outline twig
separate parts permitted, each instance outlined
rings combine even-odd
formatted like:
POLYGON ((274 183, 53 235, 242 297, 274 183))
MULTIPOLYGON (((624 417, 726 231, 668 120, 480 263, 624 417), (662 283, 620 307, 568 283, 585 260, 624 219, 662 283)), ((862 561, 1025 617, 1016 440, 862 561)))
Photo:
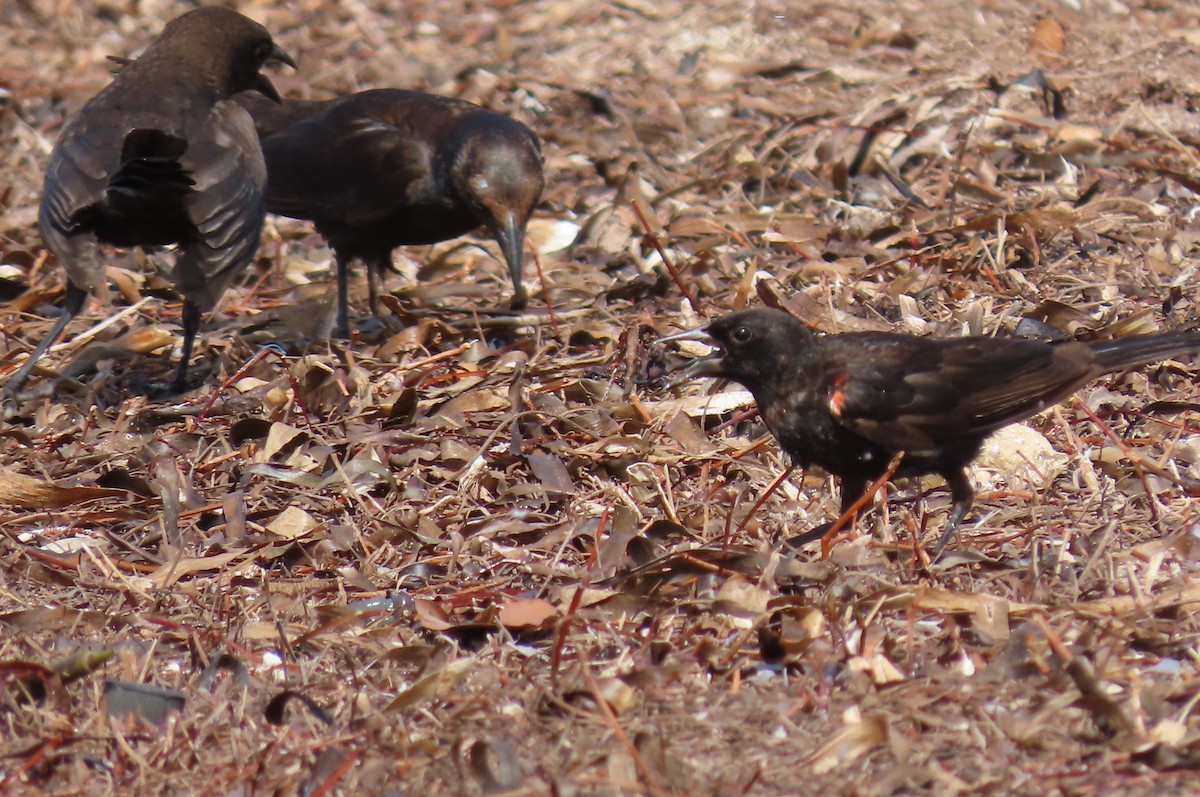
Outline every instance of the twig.
MULTIPOLYGON (((790 475, 796 466, 790 464, 785 470, 778 475, 756 501, 750 510, 744 517, 734 532, 736 534, 740 534, 757 511, 769 497, 790 475)), ((729 537, 728 533, 722 544, 725 545, 729 537)))
POLYGON ((597 561, 601 535, 608 522, 611 507, 605 505, 596 530, 594 543, 582 579, 573 595, 567 611, 558 626, 554 648, 551 653, 551 683, 557 688, 558 673, 567 634, 571 626, 578 622, 577 613, 584 593, 590 585, 596 561, 597 561))
POLYGON ((268 344, 257 352, 216 390, 211 395, 197 418, 197 424, 202 424, 218 397, 242 377, 247 371, 268 354, 275 354, 281 361, 293 392, 294 400, 306 425, 312 430, 313 426, 309 418, 309 413, 302 399, 298 383, 288 366, 284 350, 277 344, 268 344))
POLYGON ((679 273, 667 255, 664 246, 649 222, 637 199, 630 200, 631 206, 643 227, 647 236, 659 253, 664 265, 675 283, 696 313, 703 318, 708 318, 706 314, 683 282, 679 273))
POLYGON ((610 727, 615 735, 632 759, 636 768, 642 776, 649 791, 653 794, 663 794, 664 792, 656 776, 643 759, 639 751, 618 721, 589 668, 588 663, 581 653, 580 662, 583 674, 593 695, 599 711, 610 727))
POLYGON ((537 251, 533 249, 532 257, 538 276, 542 295, 545 302, 550 323, 555 337, 557 338, 561 335, 555 311, 550 300, 548 289, 537 251))
POLYGON ((857 515, 857 514, 893 476, 901 463, 905 452, 900 451, 893 457, 884 473, 880 475, 856 501, 835 521, 821 538, 821 559, 827 559, 832 546, 836 542, 835 537, 840 530, 857 515))

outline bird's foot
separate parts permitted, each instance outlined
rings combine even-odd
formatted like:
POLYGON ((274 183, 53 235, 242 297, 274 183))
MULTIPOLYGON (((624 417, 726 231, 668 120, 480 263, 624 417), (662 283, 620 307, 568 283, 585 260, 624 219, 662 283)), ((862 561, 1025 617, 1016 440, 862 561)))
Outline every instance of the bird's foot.
POLYGON ((826 535, 832 526, 832 522, 827 522, 819 525, 808 531, 787 539, 784 543, 787 547, 794 548, 799 548, 810 543, 820 540, 826 535))
POLYGON ((189 387, 185 379, 182 383, 178 378, 167 382, 153 380, 137 375, 131 375, 126 382, 129 393, 137 395, 141 395, 153 400, 171 398, 179 395, 188 391, 189 387))

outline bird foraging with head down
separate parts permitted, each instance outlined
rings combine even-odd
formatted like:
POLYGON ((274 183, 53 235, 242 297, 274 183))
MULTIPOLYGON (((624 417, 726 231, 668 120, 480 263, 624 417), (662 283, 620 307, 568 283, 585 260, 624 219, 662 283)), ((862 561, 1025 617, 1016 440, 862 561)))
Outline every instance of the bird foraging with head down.
POLYGON ((39 213, 39 229, 45 245, 58 257, 68 276, 63 314, 5 386, 10 394, 21 388, 39 359, 82 308, 87 296, 103 286, 106 271, 98 253, 101 242, 121 247, 179 245, 172 281, 183 296, 183 351, 172 388, 182 391, 202 313, 211 309, 233 279, 255 257, 265 213, 266 169, 251 118, 231 97, 254 89, 278 101, 277 93, 259 69, 270 60, 295 65, 260 24, 224 7, 202 7, 172 20, 138 59, 126 63, 108 86, 90 100, 67 122, 50 156, 39 213))
POLYGON ((323 101, 286 100, 275 108, 248 94, 242 101, 254 114, 268 168, 268 211, 288 217, 310 220, 335 253, 339 285, 338 334, 348 335, 347 284, 349 263, 357 258, 366 263, 372 312, 377 312, 377 280, 385 269, 392 269, 392 250, 401 245, 432 244, 484 227, 499 245, 513 284, 512 308, 524 308, 528 297, 522 282, 524 230, 545 186, 539 140, 528 127, 509 117, 462 100, 400 89, 379 89, 323 101))
POLYGON ((1170 332, 1098 341, 1056 341, 981 337, 937 338, 885 333, 818 334, 793 316, 777 309, 754 309, 727 314, 698 329, 670 335, 659 341, 694 339, 711 342, 717 349, 678 371, 672 381, 704 376, 727 378, 744 385, 753 395, 765 424, 794 463, 803 467, 816 465, 841 479, 841 512, 848 513, 870 483, 886 474, 899 454, 896 477, 916 477, 935 472, 947 481, 953 502, 948 522, 933 551, 935 561, 973 505, 974 491, 966 471, 991 432, 1025 419, 1058 402, 1100 375, 1200 350, 1200 332, 1170 332))

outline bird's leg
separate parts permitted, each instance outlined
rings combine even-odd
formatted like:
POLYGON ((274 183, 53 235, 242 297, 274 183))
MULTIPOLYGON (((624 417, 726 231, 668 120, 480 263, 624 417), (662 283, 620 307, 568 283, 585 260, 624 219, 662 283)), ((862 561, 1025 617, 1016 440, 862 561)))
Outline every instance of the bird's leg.
MULTIPOLYGON (((338 337, 349 338, 350 335, 348 321, 348 275, 351 258, 350 258, 335 250, 335 256, 337 272, 338 294, 337 318, 336 333, 338 337)), ((368 262, 368 273, 372 267, 368 262)))
POLYGON ((841 492, 840 515, 834 526, 840 528, 849 525, 853 528, 858 516, 858 510, 868 486, 868 481, 864 479, 852 478, 843 476, 841 480, 841 492))
POLYGON ((383 252, 368 260, 368 285, 370 310, 375 317, 379 318, 379 287, 385 278, 385 272, 390 266, 391 252, 383 252))
POLYGON ((964 468, 959 469, 942 474, 950 488, 953 502, 950 515, 945 528, 935 547, 931 553, 931 561, 936 562, 970 509, 974 499, 974 490, 964 468))
POLYGON ((831 531, 835 533, 858 516, 856 506, 867 487, 868 482, 864 479, 855 479, 848 477, 841 477, 841 506, 838 519, 832 522, 822 523, 808 531, 787 540, 787 544, 793 547, 798 547, 817 540, 823 540, 831 531), (849 514, 853 511, 853 517, 849 514))
POLYGON ((184 338, 181 358, 177 370, 176 375, 171 387, 172 392, 179 393, 185 391, 187 384, 187 374, 195 338, 199 330, 202 316, 200 308, 189 299, 184 299, 182 314, 182 325, 184 338))
POLYGON ((841 495, 840 514, 837 520, 832 523, 821 537, 822 559, 826 559, 839 532, 847 525, 853 525, 857 518, 858 511, 869 499, 867 492, 868 488, 868 480, 856 477, 842 476, 841 481, 841 495))
POLYGON ((25 363, 6 384, 4 389, 6 394, 13 395, 19 391, 39 360, 61 334, 69 323, 82 309, 88 295, 87 291, 68 280, 66 294, 62 312, 51 329, 31 353, 25 363))

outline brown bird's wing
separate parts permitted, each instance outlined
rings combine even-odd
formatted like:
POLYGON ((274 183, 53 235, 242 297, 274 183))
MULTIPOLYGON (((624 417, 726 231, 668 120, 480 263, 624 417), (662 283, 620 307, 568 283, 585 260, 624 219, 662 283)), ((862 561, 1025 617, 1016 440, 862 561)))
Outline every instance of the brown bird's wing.
POLYGON ((222 101, 215 105, 197 136, 189 141, 189 147, 181 161, 195 182, 195 190, 185 201, 186 212, 195 229, 195 238, 184 243, 176 268, 176 280, 181 292, 202 310, 211 309, 236 274, 253 260, 258 246, 265 214, 266 169, 252 119, 244 109, 233 101, 222 101))
POLYGON ((1036 341, 984 339, 939 340, 865 335, 828 338, 832 350, 846 345, 847 339, 860 338, 854 350, 840 353, 843 370, 831 369, 826 386, 830 411, 840 424, 890 451, 928 452, 967 436, 981 437, 1005 425, 1030 416, 1065 397, 1095 373, 1094 359, 1085 345, 1075 343, 1052 345, 1036 341))
POLYGON ((52 154, 47 170, 39 212, 39 227, 42 238, 47 247, 58 255, 71 280, 85 290, 95 291, 103 280, 103 269, 96 257, 96 236, 92 226, 96 206, 103 201, 109 179, 119 163, 115 155, 120 152, 127 129, 124 125, 102 123, 87 129, 69 125, 52 154))
POLYGON ((422 191, 425 183, 431 178, 433 153, 429 145, 384 122, 352 113, 349 107, 298 122, 263 140, 263 150, 269 166, 268 211, 291 217, 320 220, 329 219, 350 226, 365 226, 388 217, 422 191))
POLYGON ((235 95, 234 99, 251 114, 260 139, 264 139, 289 127, 304 119, 324 113, 337 100, 306 100, 290 98, 278 103, 257 91, 247 91, 235 95))

